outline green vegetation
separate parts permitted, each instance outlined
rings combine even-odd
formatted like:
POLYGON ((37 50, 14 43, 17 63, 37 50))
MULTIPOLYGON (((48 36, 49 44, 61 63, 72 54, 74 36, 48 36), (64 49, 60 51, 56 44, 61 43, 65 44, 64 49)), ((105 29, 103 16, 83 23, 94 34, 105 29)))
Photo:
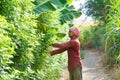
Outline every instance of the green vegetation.
MULTIPOLYGON (((111 68, 118 66, 117 67, 119 70, 120 60, 120 0, 102 0, 104 1, 96 0, 88 0, 85 5, 85 7, 89 9, 89 10, 86 11, 87 16, 88 15, 91 15, 93 18, 99 22, 100 22, 100 24, 96 26, 93 26, 81 32, 81 36, 80 40, 82 45, 84 46, 82 47, 87 47, 102 48, 103 51, 104 49, 105 54, 105 58, 104 62, 105 62, 107 66, 108 64, 110 69, 111 68), (101 23, 102 20, 102 25, 101 23), (103 4, 100 4, 101 3, 103 4), (90 6, 91 5, 93 6, 90 6)), ((117 71, 119 75, 120 72, 118 71, 117 71)), ((120 75, 116 76, 119 77, 120 75)), ((119 80, 119 78, 117 79, 119 80)))
POLYGON ((103 39, 105 32, 105 25, 99 25, 95 26, 92 26, 84 30, 81 30, 81 35, 80 40, 82 48, 103 48, 104 47, 102 43, 103 43, 103 39))
POLYGON ((111 5, 110 0, 86 0, 86 2, 83 6, 83 8, 86 8, 85 12, 88 16, 92 16, 93 18, 93 19, 97 20, 101 20, 106 23, 106 17, 109 12, 110 6, 111 5))
MULTIPOLYGON (((119 62, 120 50, 119 52, 120 48, 119 46, 120 42, 119 40, 120 36, 119 38, 120 28, 119 30, 120 24, 120 18, 119 20, 120 13, 120 9, 119 11, 120 6, 120 2, 116 0, 109 0, 111 1, 107 0, 102 1, 96 0, 97 1, 89 0, 86 3, 86 8, 93 10, 91 11, 88 10, 88 13, 90 13, 86 15, 93 15, 91 16, 96 17, 96 20, 100 20, 99 19, 98 17, 103 16, 105 19, 106 19, 106 23, 102 23, 101 24, 101 19, 99 25, 90 27, 89 29, 83 31, 80 39, 83 45, 87 45, 93 47, 103 47, 106 53, 107 57, 107 63, 112 66, 112 65, 117 63, 119 62), (107 12, 109 12, 105 15, 107 16, 104 16, 102 14, 103 13, 105 12, 101 12, 101 16, 96 14, 92 11, 99 12, 102 11, 107 7, 109 6, 109 8, 107 12), (95 6, 96 4, 96 6, 101 8, 102 9, 97 9, 97 11, 95 7, 91 6, 89 6, 93 4, 95 6), (107 4, 105 3, 108 2, 107 4), (103 6, 100 5, 105 5, 103 6), (103 4, 100 4, 101 3, 103 4)), ((104 19, 102 19, 103 21, 104 22, 104 19)))
MULTIPOLYGON (((67 40, 67 36, 68 28, 72 25, 71 23, 73 19, 78 17, 82 14, 80 13, 82 12, 74 10, 74 8, 71 4, 73 0, 27 0, 29 1, 23 0, 1 0, 0 3, 0 57, 0 80, 54 80, 58 80, 59 76, 60 73, 63 67, 65 67, 66 63, 66 54, 59 55, 54 57, 49 56, 49 52, 52 48, 51 49, 51 44, 57 41, 61 42, 67 40)), ((98 0, 88 0, 85 5, 86 6, 84 7, 88 9, 86 13, 86 14, 91 16, 100 23, 96 26, 89 27, 89 28, 81 32, 81 37, 80 39, 82 47, 89 47, 96 48, 104 50, 106 54, 106 58, 105 60, 106 64, 112 67, 117 65, 119 68, 120 60, 120 16, 120 0, 102 0, 104 1, 98 0)), ((81 55, 83 59, 84 57, 84 53, 81 49, 81 55)), ((120 73, 119 70, 118 73, 120 73)))
POLYGON ((15 46, 15 44, 14 44, 9 36, 10 31, 14 30, 14 26, 10 24, 6 21, 4 17, 0 16, 0 26, 1 24, 0 31, 0 73, 1 77, 0 78, 1 80, 8 79, 9 79, 8 76, 8 75, 11 71, 10 72, 11 69, 9 65, 13 63, 14 62, 10 59, 13 58, 13 54, 15 54, 14 48, 15 46))
POLYGON ((54 0, 27 0, 29 1, 23 0, 3 0, 1 1, 0 2, 0 50, 0 80, 51 80, 58 80, 60 72, 61 72, 62 68, 64 68, 67 62, 66 58, 66 54, 59 55, 59 56, 52 57, 48 54, 52 48, 51 49, 51 44, 56 41, 61 41, 61 42, 66 40, 69 38, 65 38, 66 34, 67 34, 70 22, 76 17, 80 17, 81 13, 80 11, 75 11, 73 6, 69 6, 71 0, 67 2, 66 0, 57 0, 57 2, 54 0), (52 6, 50 7, 44 7, 46 6, 52 6), (55 7, 56 5, 56 9, 52 9, 55 7), (60 7, 59 3, 60 4, 62 5, 60 7), (65 17, 63 20, 63 16, 65 17), (38 11, 39 13, 35 12, 38 11))
POLYGON ((107 60, 108 58, 107 63, 113 65, 111 64, 116 64, 120 62, 120 17, 119 19, 120 13, 120 1, 118 0, 119 1, 115 0, 116 1, 111 0, 111 2, 112 4, 108 15, 107 18, 106 30, 107 32, 105 36, 106 36, 105 41, 105 50, 107 54, 107 60))

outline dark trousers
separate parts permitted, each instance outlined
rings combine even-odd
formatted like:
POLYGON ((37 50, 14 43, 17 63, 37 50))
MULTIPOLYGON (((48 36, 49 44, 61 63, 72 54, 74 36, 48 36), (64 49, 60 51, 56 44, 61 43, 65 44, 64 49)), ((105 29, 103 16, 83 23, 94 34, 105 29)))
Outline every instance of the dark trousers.
POLYGON ((82 80, 82 67, 76 67, 76 69, 70 72, 69 73, 70 80, 82 80))

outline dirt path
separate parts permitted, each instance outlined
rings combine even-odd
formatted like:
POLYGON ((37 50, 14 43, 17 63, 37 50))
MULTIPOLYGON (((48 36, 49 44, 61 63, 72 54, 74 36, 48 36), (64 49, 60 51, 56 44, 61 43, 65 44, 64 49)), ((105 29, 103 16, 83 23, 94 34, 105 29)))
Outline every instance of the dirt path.
MULTIPOLYGON (((103 69, 101 61, 101 57, 100 54, 99 56, 100 52, 96 50, 85 50, 85 59, 83 59, 82 63, 83 61, 83 80, 116 80, 114 79, 104 72, 104 67, 103 69)), ((65 69, 62 74, 60 80, 69 80, 69 74, 67 70, 68 69, 65 69)))

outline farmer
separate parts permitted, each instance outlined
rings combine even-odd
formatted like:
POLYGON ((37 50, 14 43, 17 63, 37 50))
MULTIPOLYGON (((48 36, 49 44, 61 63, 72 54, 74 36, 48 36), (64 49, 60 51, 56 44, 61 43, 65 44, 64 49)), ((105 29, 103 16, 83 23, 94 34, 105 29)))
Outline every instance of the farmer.
POLYGON ((50 53, 52 57, 53 55, 61 53, 67 50, 68 54, 68 68, 70 80, 82 80, 82 66, 81 62, 80 53, 79 54, 80 50, 80 43, 78 39, 78 38, 80 34, 79 30, 75 27, 71 27, 69 30, 69 33, 68 33, 71 40, 67 42, 63 43, 54 43, 53 46, 54 47, 58 48, 54 50, 53 49, 50 53))

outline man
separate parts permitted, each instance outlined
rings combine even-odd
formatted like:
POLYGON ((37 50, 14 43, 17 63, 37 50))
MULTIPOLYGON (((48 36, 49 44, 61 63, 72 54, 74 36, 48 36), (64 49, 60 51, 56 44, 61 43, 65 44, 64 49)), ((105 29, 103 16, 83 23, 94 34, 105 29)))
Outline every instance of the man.
POLYGON ((53 56, 53 55, 61 53, 67 50, 68 54, 68 67, 70 78, 70 80, 82 80, 82 65, 80 55, 80 43, 78 39, 78 38, 80 34, 79 30, 77 30, 79 29, 75 27, 71 27, 69 30, 69 34, 68 32, 70 39, 70 41, 63 43, 54 43, 53 46, 54 47, 58 48, 50 52, 51 56, 53 56))

